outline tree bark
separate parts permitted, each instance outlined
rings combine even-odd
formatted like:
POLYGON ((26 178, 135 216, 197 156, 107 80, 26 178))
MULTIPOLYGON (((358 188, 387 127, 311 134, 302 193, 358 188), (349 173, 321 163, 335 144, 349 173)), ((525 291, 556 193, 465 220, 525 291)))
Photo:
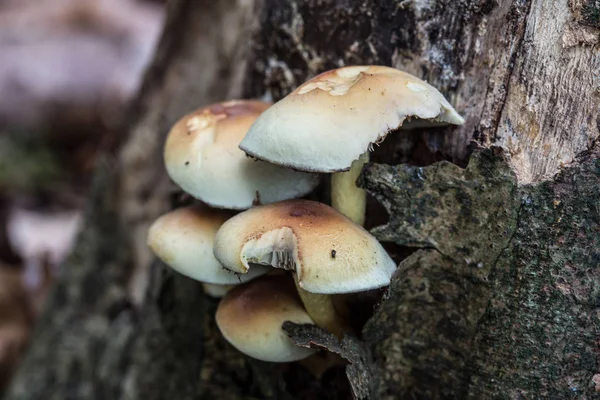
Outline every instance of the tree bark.
POLYGON ((230 96, 235 96, 244 63, 242 49, 243 29, 252 13, 252 2, 232 0, 213 1, 180 0, 169 3, 167 21, 153 62, 146 72, 143 85, 130 113, 129 132, 117 157, 108 156, 98 166, 87 209, 85 225, 74 252, 62 268, 62 273, 37 326, 30 348, 7 394, 6 399, 46 399, 189 398, 195 393, 204 354, 203 340, 208 341, 206 304, 199 284, 172 273, 156 263, 151 266, 152 258, 145 245, 146 229, 155 218, 169 208, 169 196, 173 190, 164 171, 161 150, 166 132, 178 118, 197 107, 230 96), (151 288, 146 292, 150 280, 151 288))
MULTIPOLYGON (((30 350, 7 397, 11 399, 74 398, 318 398, 328 392, 334 399, 350 396, 335 372, 316 382, 294 363, 282 367, 251 361, 231 349, 218 334, 213 323, 214 302, 204 298, 199 285, 153 262, 143 242, 148 224, 168 206, 169 187, 159 157, 165 131, 183 113, 201 104, 236 96, 279 99, 308 78, 328 69, 349 64, 388 64, 422 77, 445 94, 467 120, 463 127, 390 134, 358 181, 387 209, 390 221, 372 231, 380 240, 419 250, 402 260, 386 294, 363 331, 363 343, 335 345, 336 351, 371 373, 362 375, 348 372, 373 399, 595 398, 600 390, 599 348, 600 326, 600 224, 600 47, 600 5, 594 0, 549 3, 542 0, 390 1, 283 0, 200 2, 181 0, 172 3, 164 36, 135 107, 133 120, 116 169, 108 163, 100 166, 88 209, 86 227, 40 322, 30 350), (236 43, 247 43, 245 26, 252 29, 252 39, 244 52, 236 43)), ((294 341, 327 345, 328 338, 290 330, 294 341)))

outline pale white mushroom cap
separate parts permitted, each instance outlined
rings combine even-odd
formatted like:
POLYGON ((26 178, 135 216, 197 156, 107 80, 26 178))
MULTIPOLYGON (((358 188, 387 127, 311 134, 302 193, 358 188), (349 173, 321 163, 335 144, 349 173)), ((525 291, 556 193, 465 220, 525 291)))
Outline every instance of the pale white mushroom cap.
POLYGON ((197 206, 190 206, 172 211, 158 218, 151 226, 148 233, 147 243, 156 256, 172 268, 182 274, 198 281, 223 285, 227 284, 236 285, 250 280, 267 272, 268 268, 258 268, 251 273, 242 275, 233 273, 222 266, 213 255, 213 247, 215 235, 219 227, 232 215, 226 212, 197 206))
POLYGON ((393 68, 381 66, 351 66, 328 71, 311 79, 265 111, 254 123, 241 143, 240 148, 253 157, 273 163, 303 171, 324 172, 348 171, 353 161, 375 144, 382 141, 390 131, 398 129, 407 118, 416 118, 449 124, 463 124, 464 120, 438 90, 415 76, 393 68))
POLYGON ((296 273, 300 287, 309 292, 326 294, 358 292, 378 288, 388 285, 397 266, 378 241, 367 231, 327 205, 309 200, 291 200, 253 208, 237 215, 222 225, 215 237, 214 254, 224 267, 239 273, 250 273, 255 268, 261 265, 290 270, 296 273))
POLYGON ((282 200, 304 196, 315 188, 319 179, 317 175, 297 171, 249 158, 238 146, 253 122, 268 107, 269 103, 247 100, 241 100, 221 103, 202 108, 184 117, 175 124, 169 133, 165 144, 164 155, 165 165, 170 178, 185 191, 193 196, 214 207, 233 209, 246 209, 255 204, 266 204, 282 200))
POLYGON ((304 309, 293 282, 289 276, 281 275, 269 275, 257 279, 244 285, 238 286, 226 294, 219 304, 216 314, 216 322, 225 339, 241 352, 249 356, 263 361, 274 362, 290 362, 299 360, 314 354, 316 350, 294 345, 282 328, 284 322, 289 321, 299 324, 314 324, 304 309))

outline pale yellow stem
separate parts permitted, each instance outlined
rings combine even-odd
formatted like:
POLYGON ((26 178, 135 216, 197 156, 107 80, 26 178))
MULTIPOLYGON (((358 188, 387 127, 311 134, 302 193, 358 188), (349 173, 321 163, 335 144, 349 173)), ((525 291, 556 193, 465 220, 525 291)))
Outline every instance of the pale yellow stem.
POLYGON ((328 295, 312 293, 308 292, 299 286, 296 274, 294 276, 294 281, 301 299, 308 314, 315 323, 317 325, 324 328, 330 332, 341 338, 345 332, 350 332, 348 324, 338 315, 335 309, 332 297, 328 295))
POLYGON ((366 208, 366 191, 356 186, 356 181, 361 172, 363 167, 370 160, 368 151, 361 155, 358 159, 353 162, 349 171, 344 172, 334 173, 331 178, 331 195, 332 207, 340 212, 349 218, 354 222, 362 226, 364 225, 366 208))
MULTIPOLYGON (((334 173, 331 178, 331 193, 332 207, 340 212, 357 224, 364 226, 366 207, 366 191, 356 186, 356 181, 361 172, 363 167, 369 160, 369 153, 365 152, 357 160, 353 162, 349 171, 337 173, 334 173)), ((351 329, 344 319, 337 314, 334 306, 333 299, 330 295, 311 293, 306 291, 299 286, 296 275, 295 277, 296 287, 307 312, 313 320, 315 324, 324 328, 339 337, 343 336, 344 332, 351 332, 351 329)))
POLYGON ((228 285, 214 284, 202 282, 202 284, 205 294, 215 298, 220 298, 224 297, 227 292, 235 286, 233 285, 228 285))

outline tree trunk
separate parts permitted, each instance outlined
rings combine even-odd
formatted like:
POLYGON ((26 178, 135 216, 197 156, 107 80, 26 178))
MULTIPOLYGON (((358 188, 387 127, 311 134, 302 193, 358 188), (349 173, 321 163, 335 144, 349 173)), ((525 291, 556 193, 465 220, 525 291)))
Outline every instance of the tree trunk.
POLYGON ((200 285, 173 273, 155 263, 151 266, 152 258, 145 244, 147 226, 160 214, 169 208, 169 197, 172 190, 162 164, 162 144, 167 131, 178 118, 197 107, 230 96, 236 96, 243 67, 242 29, 252 15, 252 3, 240 0, 179 0, 169 3, 167 21, 153 62, 147 70, 143 85, 130 113, 129 132, 117 157, 108 157, 98 166, 87 209, 85 225, 74 252, 64 266, 31 342, 31 346, 5 398, 12 399, 97 399, 138 398, 142 399, 191 398, 195 392, 209 337, 205 325, 211 323, 200 285))
POLYGON ((226 345, 212 323, 215 303, 203 296, 200 285, 178 275, 152 260, 144 245, 147 225, 168 207, 169 185, 159 159, 165 132, 176 119, 194 107, 228 97, 272 97, 276 101, 312 75, 348 63, 392 65, 421 77, 442 91, 468 121, 461 127, 391 134, 358 180, 389 212, 389 222, 372 230, 380 240, 419 250, 402 260, 387 293, 363 331, 363 340, 336 344, 320 332, 288 330, 295 341, 325 345, 356 364, 348 373, 355 395, 379 399, 595 398, 600 390, 599 344, 600 330, 600 131, 600 4, 594 0, 562 2, 528 1, 322 1, 312 0, 202 1, 180 0, 171 3, 165 33, 134 108, 129 134, 117 160, 99 166, 87 213, 86 226, 44 313, 28 353, 6 398, 11 399, 129 398, 134 399, 253 398, 347 398, 349 394, 339 374, 331 373, 317 382, 294 363, 282 367, 248 360, 226 345), (250 28, 253 40, 245 45, 250 28))

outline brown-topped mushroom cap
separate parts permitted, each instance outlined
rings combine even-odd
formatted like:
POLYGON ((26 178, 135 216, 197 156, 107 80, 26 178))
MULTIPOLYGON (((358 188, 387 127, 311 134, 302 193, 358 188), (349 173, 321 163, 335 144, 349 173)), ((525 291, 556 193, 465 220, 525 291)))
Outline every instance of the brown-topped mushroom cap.
POLYGON ((261 265, 290 270, 296 272, 299 286, 308 292, 328 294, 364 291, 388 285, 397 266, 378 241, 363 228, 325 204, 306 200, 292 200, 253 208, 237 215, 223 224, 215 237, 214 254, 224 267, 236 272, 244 274, 261 265))
POLYGON ((353 161, 375 144, 383 140, 389 132, 398 128, 409 118, 418 118, 424 120, 449 124, 463 124, 464 120, 438 90, 419 78, 405 72, 385 66, 349 66, 325 72, 309 80, 260 115, 249 130, 239 147, 248 154, 262 160, 303 171, 324 172, 348 171, 353 161))
POLYGON ((179 120, 172 128, 167 138, 164 151, 165 164, 169 175, 174 182, 191 195, 214 207, 233 209, 245 209, 251 207, 253 203, 266 204, 278 201, 302 196, 312 191, 318 183, 318 176, 289 169, 249 158, 237 147, 254 121, 271 104, 258 101, 246 100, 238 100, 216 104, 196 110, 179 120))
POLYGON ((295 289, 294 283, 289 276, 281 275, 267 275, 233 289, 221 300, 216 313, 217 324, 225 339, 241 352, 259 360, 274 362, 288 362, 303 359, 313 354, 316 350, 295 346, 281 327, 286 320, 300 324, 313 323, 304 309, 295 289))
POLYGON ((216 259, 213 254, 213 245, 216 232, 220 227, 232 214, 221 210, 216 210, 198 206, 189 206, 172 211, 158 218, 149 229, 147 243, 154 253, 165 263, 180 273, 198 281, 222 285, 226 284, 235 285, 245 282, 267 272, 266 268, 260 268, 247 275, 235 274, 224 268, 216 259))

